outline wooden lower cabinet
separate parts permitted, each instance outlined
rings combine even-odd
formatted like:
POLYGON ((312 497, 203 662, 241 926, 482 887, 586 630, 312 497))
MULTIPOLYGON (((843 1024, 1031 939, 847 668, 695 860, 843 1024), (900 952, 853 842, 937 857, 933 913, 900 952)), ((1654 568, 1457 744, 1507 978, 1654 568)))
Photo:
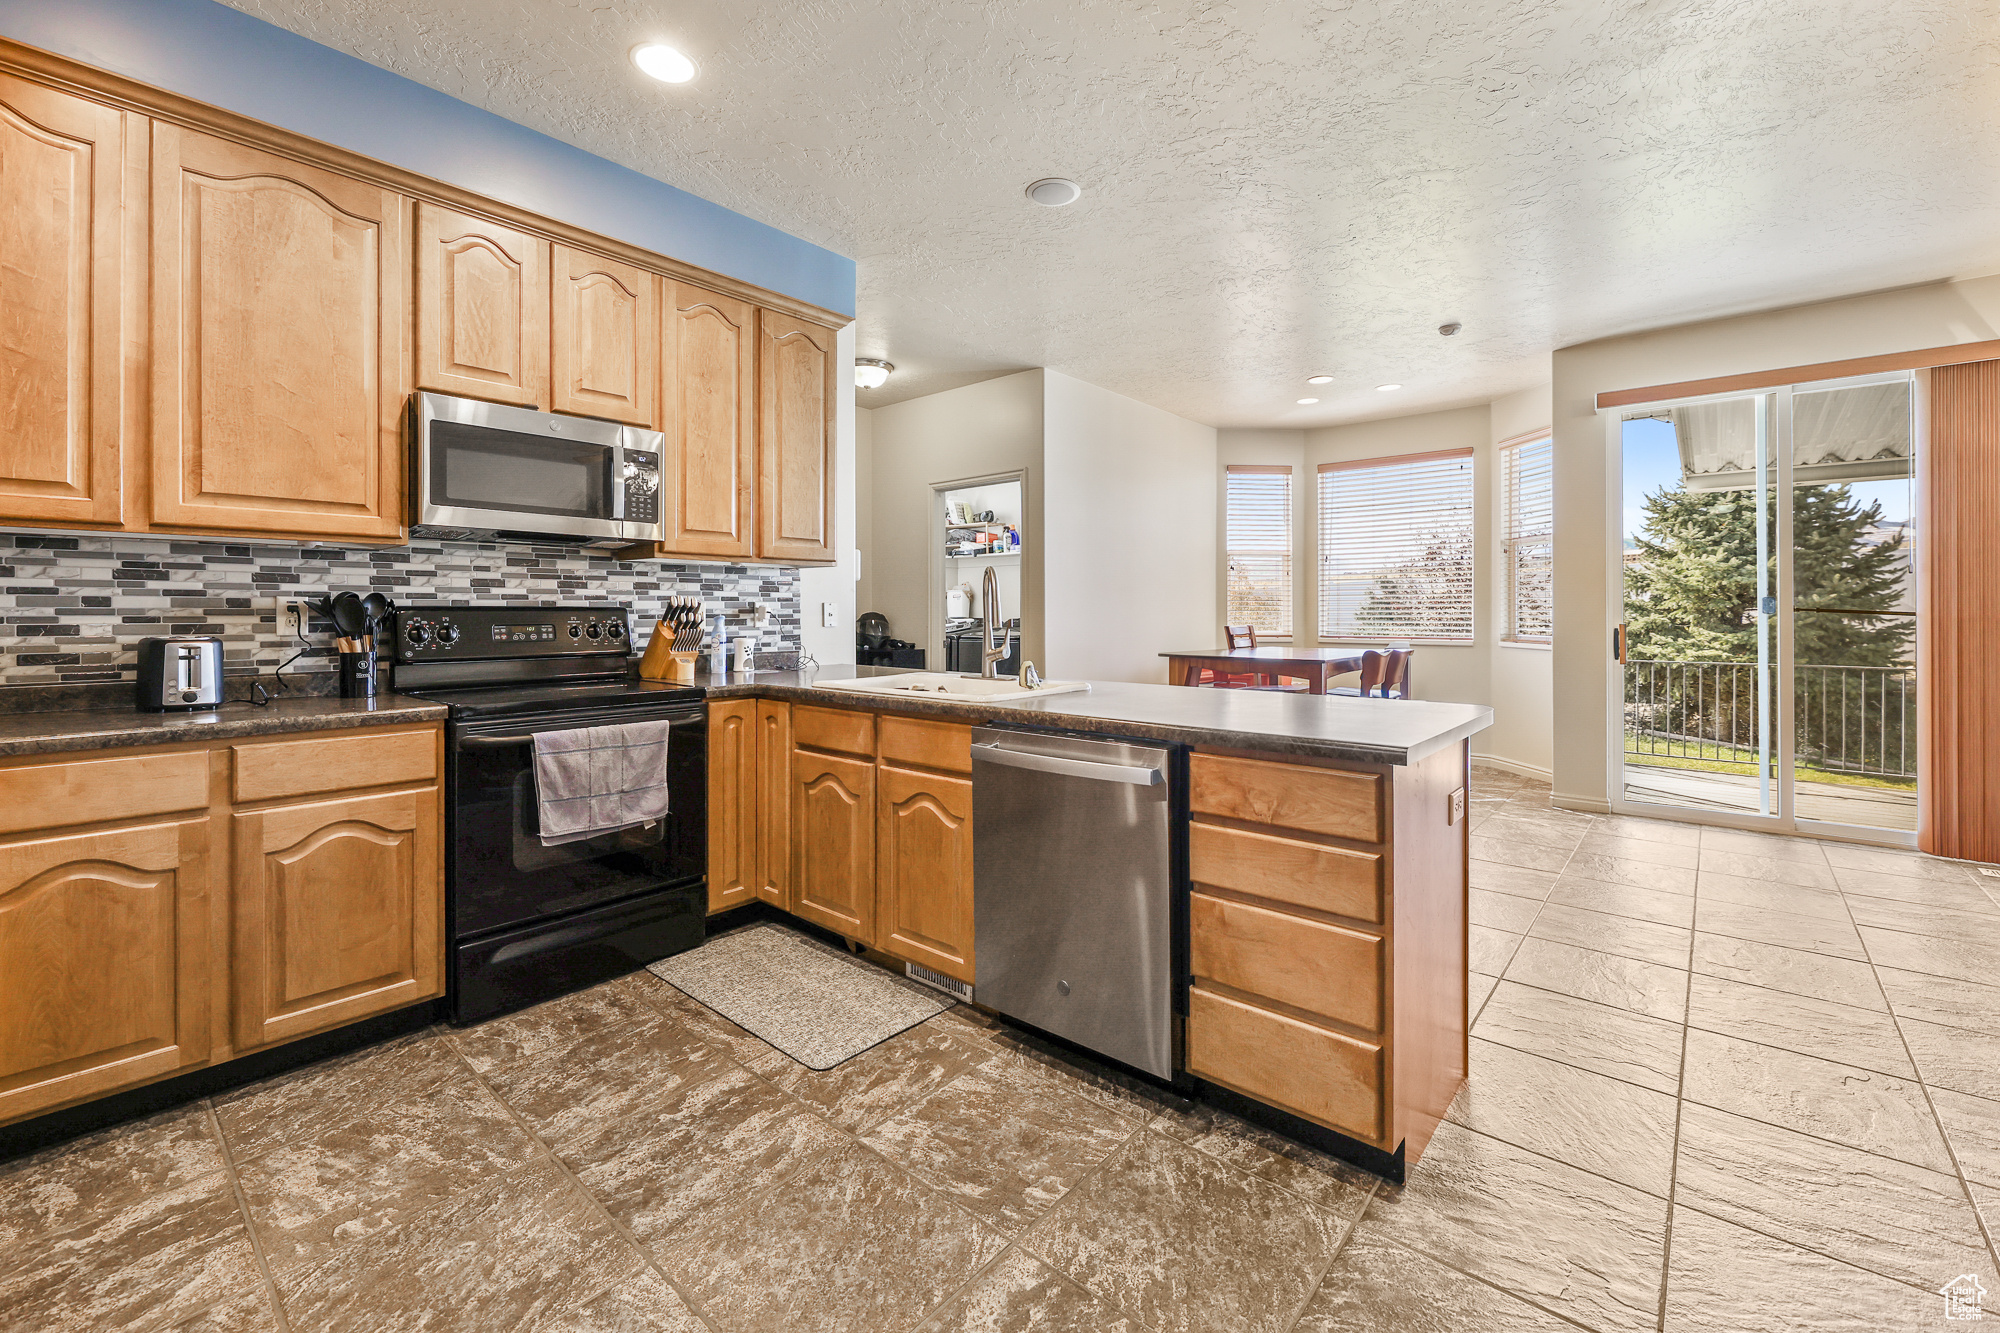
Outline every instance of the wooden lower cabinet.
POLYGON ((711 703, 707 712, 708 810, 707 910, 711 914, 740 906, 758 897, 758 803, 757 700, 745 699, 711 703))
POLYGON ((875 943, 875 766, 873 761, 794 748, 792 759, 790 815, 792 897, 791 912, 866 945, 875 943))
POLYGON ((972 789, 970 780, 882 765, 877 774, 877 904, 879 919, 879 948, 968 983, 973 981, 973 902, 972 789))
POLYGON ((15 1121, 437 997, 443 990, 441 727, 423 724, 209 745, 186 745, 0 761, 0 1082, 0 1123, 15 1121))
POLYGON ((203 816, 104 831, 13 840, 0 845, 0 1122, 165 1076, 210 1058, 210 818, 203 816))
POLYGON ((235 933, 234 1037, 239 1049, 285 1041, 407 1006, 440 993, 442 942, 438 792, 435 788, 267 808, 234 816, 235 933))
POLYGON ((760 698, 756 702, 756 736, 757 782, 755 804, 757 823, 754 889, 758 898, 788 911, 791 905, 790 803, 791 799, 790 762, 792 748, 789 704, 760 698))

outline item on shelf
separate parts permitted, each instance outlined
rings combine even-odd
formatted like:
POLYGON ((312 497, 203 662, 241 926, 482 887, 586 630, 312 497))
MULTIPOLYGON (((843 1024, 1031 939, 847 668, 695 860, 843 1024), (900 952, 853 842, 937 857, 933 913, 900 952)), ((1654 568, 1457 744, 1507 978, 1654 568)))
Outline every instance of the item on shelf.
POLYGON ((973 521, 988 524, 996 522, 995 513, 991 509, 977 512, 972 515, 973 521))
POLYGON ((713 630, 709 638, 708 668, 711 676, 721 676, 727 672, 727 649, 726 622, 724 614, 719 611, 715 617, 713 630))
POLYGON ((745 675, 754 674, 756 667, 756 636, 752 634, 740 634, 735 641, 734 670, 745 675))

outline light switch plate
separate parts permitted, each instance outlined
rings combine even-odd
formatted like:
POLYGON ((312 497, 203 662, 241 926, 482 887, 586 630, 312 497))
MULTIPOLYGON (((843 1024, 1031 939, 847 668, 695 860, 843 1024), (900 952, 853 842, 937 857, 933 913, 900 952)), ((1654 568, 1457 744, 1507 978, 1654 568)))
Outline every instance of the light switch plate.
POLYGON ((1982 876, 2000 878, 2000 868, 1988 867, 1980 867, 1979 872, 1982 876))
POLYGON ((833 628, 838 626, 838 602, 822 602, 822 627, 833 628))
POLYGON ((1461 822, 1466 816, 1467 802, 1467 791, 1463 786, 1449 793, 1448 802, 1448 824, 1455 825, 1461 822))

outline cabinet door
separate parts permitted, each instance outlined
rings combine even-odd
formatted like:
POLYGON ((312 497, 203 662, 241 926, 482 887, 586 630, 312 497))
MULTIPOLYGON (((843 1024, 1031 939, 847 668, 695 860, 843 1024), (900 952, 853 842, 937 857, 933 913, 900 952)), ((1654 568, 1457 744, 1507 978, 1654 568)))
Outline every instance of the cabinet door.
POLYGON ((442 903, 438 794, 434 788, 272 808, 236 814, 234 834, 235 923, 234 1032, 239 1049, 289 1040, 441 995, 442 903))
POLYGON ((884 766, 878 770, 877 882, 881 948, 968 983, 974 982, 972 794, 970 781, 884 766))
POLYGON ((754 884, 756 896, 782 909, 791 910, 790 779, 790 705, 782 701, 756 700, 756 851, 754 884))
POLYGON ((862 943, 874 942, 875 874, 874 766, 872 762, 794 749, 791 770, 792 787, 793 907, 795 914, 862 943))
POLYGON ((766 558, 808 562, 830 562, 834 557, 833 506, 835 399, 835 332, 769 310, 761 312, 759 371, 760 393, 758 475, 758 555, 766 558))
POLYGON ((552 410, 653 427, 657 425, 659 386, 659 334, 662 279, 642 269, 560 245, 552 246, 552 410))
POLYGON ((416 356, 418 388, 542 409, 549 406, 549 241, 503 225, 422 202, 417 207, 417 291, 416 356))
POLYGON ((679 285, 669 323, 667 370, 667 551, 675 554, 744 558, 753 555, 752 519, 754 492, 757 309, 749 303, 679 285))
POLYGON ((161 526, 397 540, 402 534, 403 455, 399 427, 403 398, 406 238, 403 200, 388 190, 158 121, 153 139, 153 338, 152 522, 161 526))
MULTIPOLYGON (((120 323, 123 186, 122 156, 128 119, 113 109, 0 74, 0 276, 0 328, 5 330, 5 355, 0 357, 0 403, 6 404, 5 430, 0 432, 0 522, 120 523, 120 323)), ((133 117, 133 133, 144 134, 144 120, 133 117)))
POLYGON ((713 914, 756 899, 758 769, 756 700, 736 700, 708 705, 708 911, 713 914))
POLYGON ((165 1076, 208 1058, 211 1047, 207 818, 0 844, 0 1122, 165 1076))

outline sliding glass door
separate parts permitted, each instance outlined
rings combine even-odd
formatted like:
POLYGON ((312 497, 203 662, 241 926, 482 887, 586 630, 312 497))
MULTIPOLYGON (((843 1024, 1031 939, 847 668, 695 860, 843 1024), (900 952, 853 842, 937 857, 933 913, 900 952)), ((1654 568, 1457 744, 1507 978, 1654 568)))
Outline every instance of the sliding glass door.
POLYGON ((1913 832, 1917 822, 1912 378, 1901 373, 1627 409, 1616 423, 1622 490, 1618 576, 1621 624, 1616 643, 1620 746, 1616 792, 1622 807, 1711 812, 1779 827, 1913 832))

